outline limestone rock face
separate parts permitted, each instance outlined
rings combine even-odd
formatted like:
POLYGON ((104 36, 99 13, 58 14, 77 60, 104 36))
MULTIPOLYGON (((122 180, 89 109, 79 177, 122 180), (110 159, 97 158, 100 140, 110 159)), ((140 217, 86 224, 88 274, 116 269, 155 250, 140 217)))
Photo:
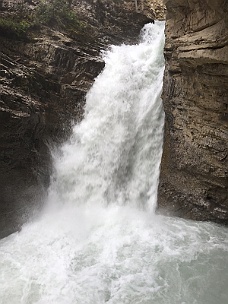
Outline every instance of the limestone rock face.
MULTIPOLYGON (((51 170, 51 160, 49 148, 65 139, 70 132, 72 124, 82 119, 86 93, 91 86, 95 77, 100 73, 104 66, 100 53, 111 43, 119 44, 125 42, 137 42, 138 35, 143 25, 154 18, 153 13, 136 12, 132 1, 90 0, 76 0, 71 3, 73 10, 77 13, 79 21, 86 26, 73 34, 54 26, 41 26, 41 28, 32 30, 29 39, 21 40, 1 31, 0 38, 0 185, 0 237, 4 237, 16 230, 35 212, 41 207, 49 181, 51 170)), ((17 16, 17 9, 18 1, 2 1, 0 7, 0 17, 9 16, 17 16)), ((24 0, 25 9, 33 11, 40 1, 30 1, 24 0)))
POLYGON ((226 224, 228 223, 228 97, 228 2, 224 0, 166 0, 167 14, 165 55, 166 59, 166 68, 165 72, 163 98, 166 117, 165 126, 164 149, 161 167, 161 173, 159 189, 159 209, 175 215, 198 220, 210 220, 226 224))

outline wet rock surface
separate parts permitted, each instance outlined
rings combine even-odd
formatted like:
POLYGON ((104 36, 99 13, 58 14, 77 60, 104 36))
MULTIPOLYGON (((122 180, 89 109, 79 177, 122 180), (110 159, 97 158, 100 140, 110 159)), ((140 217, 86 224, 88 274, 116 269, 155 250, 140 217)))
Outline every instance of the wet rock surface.
POLYGON ((216 1, 210 0, 205 1, 197 0, 188 1, 184 0, 166 0, 167 11, 166 42, 165 50, 166 66, 163 95, 164 107, 166 113, 164 147, 161 169, 161 176, 159 188, 159 209, 164 212, 196 220, 210 220, 228 225, 228 88, 228 2, 221 0, 216 1))
MULTIPOLYGON (((72 1, 72 8, 78 15, 79 20, 87 26, 80 31, 72 33, 61 30, 57 27, 42 26, 38 29, 32 29, 28 39, 21 40, 1 32, 0 39, 0 48, 1 52, 0 63, 0 193, 0 237, 3 237, 17 230, 33 214, 42 207, 51 172, 51 163, 50 148, 66 139, 70 132, 72 124, 82 120, 86 93, 96 77, 104 67, 100 52, 106 49, 109 44, 119 44, 125 42, 137 42, 139 32, 142 26, 153 19, 153 11, 136 12, 133 1, 88 1, 72 1)), ((0 6, 0 16, 17 14, 17 1, 3 1, 0 6)), ((40 1, 25 1, 26 9, 33 11, 40 1)))

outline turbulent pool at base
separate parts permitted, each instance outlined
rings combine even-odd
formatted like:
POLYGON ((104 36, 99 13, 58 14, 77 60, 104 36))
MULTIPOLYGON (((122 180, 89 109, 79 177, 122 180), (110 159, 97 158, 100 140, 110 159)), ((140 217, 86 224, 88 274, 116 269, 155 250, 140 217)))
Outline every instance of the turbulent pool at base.
POLYGON ((103 55, 107 66, 97 78, 87 97, 85 117, 81 124, 75 126, 71 138, 54 156, 55 168, 45 210, 40 218, 24 226, 20 233, 16 233, 0 241, 0 304, 7 304, 180 304, 228 304, 228 233, 226 228, 210 223, 202 223, 155 215, 157 188, 162 145, 164 115, 160 98, 164 65, 163 53, 164 39, 164 23, 158 21, 153 25, 146 25, 143 30, 140 44, 132 46, 125 45, 113 47, 103 55))

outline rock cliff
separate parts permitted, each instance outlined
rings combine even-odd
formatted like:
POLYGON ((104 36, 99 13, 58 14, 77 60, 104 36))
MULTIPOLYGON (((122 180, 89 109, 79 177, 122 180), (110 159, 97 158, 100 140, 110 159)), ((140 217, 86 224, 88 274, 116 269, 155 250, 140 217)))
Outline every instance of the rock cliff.
POLYGON ((224 0, 166 0, 167 14, 165 54, 166 60, 166 66, 163 97, 166 116, 165 126, 164 149, 161 167, 161 174, 159 190, 159 209, 175 215, 198 220, 210 220, 226 224, 228 223, 228 96, 228 2, 224 0))
POLYGON ((0 5, 0 48, 1 52, 0 63, 0 202, 0 237, 3 237, 16 230, 42 205, 42 198, 48 185, 51 171, 51 160, 49 147, 61 142, 69 134, 72 123, 82 120, 85 95, 94 79, 100 72, 104 66, 100 53, 111 43, 118 44, 125 42, 136 42, 141 27, 146 23, 154 19, 154 13, 148 9, 137 13, 133 1, 90 0, 67 1, 78 18, 79 27, 75 29, 63 27, 61 23, 51 19, 50 24, 37 25, 30 27, 25 36, 24 32, 30 17, 25 19, 24 15, 31 16, 41 2, 29 0, 19 1, 2 1, 0 5), (24 18, 15 23, 19 13, 24 18))

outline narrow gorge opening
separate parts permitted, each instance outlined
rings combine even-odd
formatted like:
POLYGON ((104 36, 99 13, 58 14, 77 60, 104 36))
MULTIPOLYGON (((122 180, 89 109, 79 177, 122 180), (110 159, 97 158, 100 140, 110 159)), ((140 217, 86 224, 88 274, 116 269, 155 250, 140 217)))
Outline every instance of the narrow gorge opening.
POLYGON ((0 283, 1 302, 5 304, 31 303, 42 304, 52 303, 59 304, 83 303, 94 304, 108 303, 117 304, 185 303, 212 304, 216 303, 225 304, 228 296, 226 286, 228 278, 226 267, 228 263, 227 250, 227 230, 214 224, 189 221, 159 215, 155 215, 158 182, 162 145, 164 116, 162 106, 161 95, 164 66, 163 50, 164 44, 164 22, 157 21, 153 24, 146 25, 142 31, 141 44, 114 46, 108 51, 104 53, 105 69, 98 77, 88 94, 84 119, 80 124, 75 126, 71 138, 54 157, 55 167, 46 208, 41 217, 32 223, 25 225, 20 233, 16 233, 0 241, 0 266, 1 270, 0 283))

